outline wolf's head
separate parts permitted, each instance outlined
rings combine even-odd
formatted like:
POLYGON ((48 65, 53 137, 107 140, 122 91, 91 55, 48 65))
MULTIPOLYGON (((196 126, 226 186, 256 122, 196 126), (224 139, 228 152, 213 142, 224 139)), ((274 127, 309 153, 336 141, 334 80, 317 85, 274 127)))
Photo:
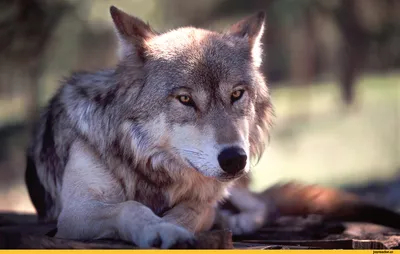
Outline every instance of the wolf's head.
POLYGON ((164 155, 168 153, 184 167, 194 169, 206 176, 224 181, 236 178, 249 171, 250 159, 260 157, 268 137, 268 130, 271 122, 272 108, 266 83, 260 69, 262 56, 261 39, 264 28, 264 13, 262 12, 236 23, 223 33, 189 27, 182 28, 163 33, 157 33, 150 26, 139 19, 129 15, 112 6, 110 10, 120 41, 120 63, 117 69, 121 81, 136 87, 134 99, 135 103, 132 107, 134 124, 126 123, 125 128, 135 133, 133 144, 135 152, 147 157, 163 154, 162 160, 167 160, 164 155), (139 75, 142 82, 136 82, 139 75))

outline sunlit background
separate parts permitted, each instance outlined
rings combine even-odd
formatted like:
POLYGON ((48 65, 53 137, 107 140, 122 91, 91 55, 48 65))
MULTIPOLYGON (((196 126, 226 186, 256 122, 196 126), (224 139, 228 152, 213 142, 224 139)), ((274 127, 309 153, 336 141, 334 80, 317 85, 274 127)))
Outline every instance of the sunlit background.
POLYGON ((164 31, 179 26, 189 25, 222 30, 232 23, 259 10, 267 11, 267 30, 264 37, 265 55, 263 67, 268 80, 276 110, 276 119, 269 147, 254 171, 253 189, 259 191, 279 181, 294 179, 309 183, 317 183, 337 187, 393 180, 400 172, 400 1, 395 0, 158 0, 9 0, 0 2, 0 210, 33 211, 23 179, 25 167, 25 150, 31 122, 36 118, 39 107, 44 105, 59 86, 58 81, 72 71, 81 70, 89 71, 112 66, 116 63, 116 42, 109 13, 109 6, 114 5, 149 22, 157 31, 164 31))

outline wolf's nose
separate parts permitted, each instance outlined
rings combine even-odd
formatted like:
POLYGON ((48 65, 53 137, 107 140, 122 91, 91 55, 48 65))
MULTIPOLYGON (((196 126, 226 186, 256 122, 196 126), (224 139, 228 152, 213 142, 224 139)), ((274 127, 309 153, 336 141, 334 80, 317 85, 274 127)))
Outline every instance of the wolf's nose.
POLYGON ((218 159, 220 165, 222 169, 226 172, 230 174, 235 174, 242 170, 243 170, 246 165, 247 157, 246 153, 242 148, 236 147, 230 147, 232 148, 227 148, 225 149, 219 154, 218 159))

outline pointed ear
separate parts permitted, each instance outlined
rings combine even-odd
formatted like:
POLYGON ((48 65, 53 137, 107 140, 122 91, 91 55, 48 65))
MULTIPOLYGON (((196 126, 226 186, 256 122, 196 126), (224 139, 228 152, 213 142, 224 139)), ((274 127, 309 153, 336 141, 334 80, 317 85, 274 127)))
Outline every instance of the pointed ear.
POLYGON ((259 12, 238 22, 230 27, 228 31, 228 34, 239 37, 243 38, 247 38, 251 47, 253 59, 257 67, 261 66, 262 56, 262 47, 261 42, 264 31, 266 13, 263 11, 259 11, 259 12))
POLYGON ((117 34, 120 40, 120 47, 119 51, 120 59, 122 59, 129 55, 135 54, 140 60, 144 61, 145 59, 146 41, 157 35, 155 34, 157 33, 153 31, 151 27, 140 19, 130 15, 122 11, 114 6, 110 6, 110 13, 114 23, 117 34))

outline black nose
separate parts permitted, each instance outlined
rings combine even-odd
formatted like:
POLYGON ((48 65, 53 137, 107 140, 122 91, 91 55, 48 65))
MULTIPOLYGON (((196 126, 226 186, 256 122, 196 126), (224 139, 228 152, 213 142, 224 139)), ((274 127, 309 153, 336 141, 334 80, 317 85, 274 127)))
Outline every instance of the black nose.
POLYGON ((218 159, 220 165, 222 169, 226 172, 230 174, 234 174, 239 172, 239 171, 243 170, 246 165, 247 157, 246 153, 242 148, 234 147, 230 147, 232 148, 227 148, 225 149, 219 154, 218 159))

